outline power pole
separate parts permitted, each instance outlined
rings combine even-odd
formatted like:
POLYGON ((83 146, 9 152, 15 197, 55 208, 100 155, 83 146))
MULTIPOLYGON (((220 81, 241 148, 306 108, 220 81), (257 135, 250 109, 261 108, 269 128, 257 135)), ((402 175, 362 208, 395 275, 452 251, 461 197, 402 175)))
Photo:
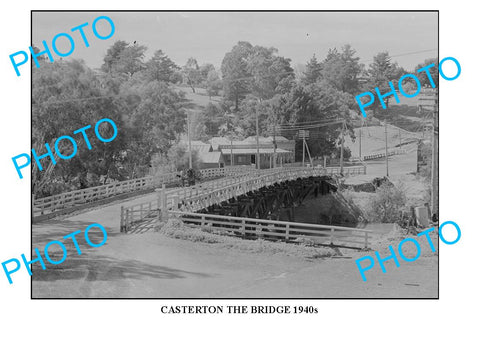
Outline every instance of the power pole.
POLYGON ((388 157, 388 149, 387 128, 386 117, 384 121, 385 129, 385 150, 386 168, 386 175, 388 178, 389 174, 388 157))
POLYGON ((362 134, 363 124, 363 120, 362 119, 362 124, 359 130, 359 157, 361 161, 362 158, 361 154, 361 150, 362 134))
POLYGON ((190 112, 187 112, 187 132, 188 138, 189 164, 189 169, 193 168, 192 167, 192 156, 191 139, 190 122, 190 112))
POLYGON ((256 149, 257 147, 256 154, 256 169, 260 169, 260 162, 259 143, 259 121, 258 112, 258 108, 257 106, 255 110, 256 114, 256 149))
POLYGON ((232 161, 230 162, 232 167, 234 165, 233 152, 233 141, 231 136, 230 138, 231 150, 230 152, 231 160, 232 161))
POLYGON ((302 146, 302 167, 306 166, 305 165, 305 131, 301 130, 303 131, 302 146))
POLYGON ((276 166, 276 152, 277 148, 276 139, 276 129, 275 131, 276 125, 276 118, 274 123, 273 130, 273 143, 274 147, 273 164, 273 168, 277 167, 276 166))
POLYGON ((343 166, 344 148, 344 138, 345 120, 342 124, 341 137, 341 145, 340 162, 340 172, 343 176, 343 166))

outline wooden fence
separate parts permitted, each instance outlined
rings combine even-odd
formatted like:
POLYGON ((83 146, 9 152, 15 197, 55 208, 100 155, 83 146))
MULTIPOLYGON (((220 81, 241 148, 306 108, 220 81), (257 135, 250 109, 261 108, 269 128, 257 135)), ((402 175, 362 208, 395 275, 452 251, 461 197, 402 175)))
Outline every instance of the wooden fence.
MULTIPOLYGON (((363 158, 364 161, 369 160, 383 158, 385 158, 385 152, 383 153, 373 154, 365 156, 363 158)), ((388 152, 388 156, 398 155, 407 153, 407 151, 403 149, 399 149, 391 151, 388 152)))
MULTIPOLYGON (((68 192, 47 197, 34 199, 33 208, 33 215, 36 216, 45 214, 68 208, 82 205, 114 196, 127 193, 161 187, 163 183, 167 185, 178 183, 180 174, 179 172, 174 172, 156 176, 152 176, 124 181, 83 189, 68 192)), ((203 179, 207 179, 226 176, 236 176, 256 170, 254 168, 246 166, 233 167, 205 169, 200 170, 203 179)))
POLYGON ((369 241, 374 232, 370 230, 326 225, 321 225, 291 222, 277 221, 219 215, 203 214, 180 211, 170 211, 169 214, 177 217, 186 225, 197 228, 201 228, 207 231, 221 231, 221 233, 226 235, 254 239, 260 238, 278 241, 293 242, 314 245, 328 245, 340 247, 359 248, 369 249, 369 241))

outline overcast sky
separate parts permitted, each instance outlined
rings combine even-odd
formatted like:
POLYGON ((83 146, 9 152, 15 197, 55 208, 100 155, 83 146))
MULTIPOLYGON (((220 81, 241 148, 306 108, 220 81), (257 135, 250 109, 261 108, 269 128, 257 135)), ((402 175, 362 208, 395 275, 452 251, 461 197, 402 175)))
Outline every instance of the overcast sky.
MULTIPOLYGON (((381 51, 388 51, 395 61, 409 71, 426 58, 437 56, 438 24, 437 12, 262 12, 129 12, 34 12, 32 25, 33 43, 40 48, 42 40, 46 40, 49 45, 56 34, 63 32, 70 32, 70 29, 86 22, 90 25, 84 28, 91 47, 86 48, 78 32, 71 33, 76 43, 75 50, 68 58, 77 58, 85 60, 86 64, 93 68, 98 68, 102 63, 107 49, 117 40, 146 45, 148 49, 146 54, 147 60, 156 49, 161 49, 178 65, 184 65, 187 59, 192 56, 201 64, 209 62, 218 67, 226 53, 239 41, 247 41, 254 45, 277 48, 280 55, 292 59, 292 66, 306 63, 315 53, 320 61, 324 58, 329 48, 338 47, 350 43, 357 52, 361 62, 368 65, 375 54, 381 51), (114 21, 116 30, 112 38, 105 40, 100 40, 95 37, 91 29, 92 20, 101 15, 107 15, 114 21)), ((99 23, 99 31, 108 27, 99 23)), ((62 44, 58 43, 58 47, 62 52, 62 44)), ((63 51, 69 50, 63 45, 63 51)))

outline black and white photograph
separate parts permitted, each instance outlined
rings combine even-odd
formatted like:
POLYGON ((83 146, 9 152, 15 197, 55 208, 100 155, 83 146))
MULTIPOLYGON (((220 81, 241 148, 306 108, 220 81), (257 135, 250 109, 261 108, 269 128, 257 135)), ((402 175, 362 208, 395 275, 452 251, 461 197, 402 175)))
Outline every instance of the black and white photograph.
MULTIPOLYGON (((459 61, 439 53, 439 10, 366 11, 106 11, 32 10, 31 15, 31 50, 11 57, 14 66, 9 75, 26 81, 31 67, 31 156, 21 153, 12 160, 19 177, 31 178, 31 299, 439 299, 439 279, 439 83, 456 74, 441 72, 459 61)), ((10 270, 13 283, 21 275, 10 270)))

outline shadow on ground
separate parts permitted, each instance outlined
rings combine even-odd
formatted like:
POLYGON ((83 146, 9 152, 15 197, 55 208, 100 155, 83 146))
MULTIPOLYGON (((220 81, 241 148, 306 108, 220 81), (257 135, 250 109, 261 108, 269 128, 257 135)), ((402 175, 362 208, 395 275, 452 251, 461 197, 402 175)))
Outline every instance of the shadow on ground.
POLYGON ((111 281, 129 279, 136 279, 140 280, 147 277, 158 279, 180 279, 190 277, 195 277, 206 278, 212 276, 202 273, 185 271, 163 266, 152 265, 140 261, 132 260, 120 260, 115 258, 104 256, 95 256, 91 258, 83 254, 73 257, 68 257, 62 264, 56 265, 46 263, 46 270, 42 270, 41 266, 37 263, 34 264, 32 270, 33 274, 32 277, 33 281, 81 280, 90 281, 111 281))

